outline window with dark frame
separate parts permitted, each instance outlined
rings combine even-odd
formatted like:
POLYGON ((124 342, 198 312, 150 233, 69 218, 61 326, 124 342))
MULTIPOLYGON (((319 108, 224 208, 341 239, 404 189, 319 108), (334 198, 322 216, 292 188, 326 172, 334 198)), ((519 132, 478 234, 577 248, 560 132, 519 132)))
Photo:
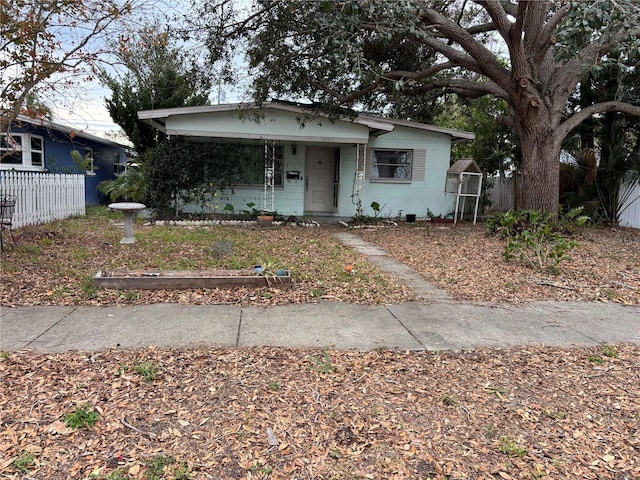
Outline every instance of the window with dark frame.
POLYGON ((413 150, 377 149, 372 151, 371 160, 371 180, 385 180, 410 181, 412 177, 413 150))
MULTIPOLYGON (((240 156, 242 160, 242 176, 239 178, 238 185, 263 186, 265 181, 265 149, 264 145, 247 145, 241 147, 242 152, 240 156)), ((269 145, 267 154, 274 154, 274 186, 283 186, 284 169, 283 152, 283 148, 280 146, 273 148, 269 145)))

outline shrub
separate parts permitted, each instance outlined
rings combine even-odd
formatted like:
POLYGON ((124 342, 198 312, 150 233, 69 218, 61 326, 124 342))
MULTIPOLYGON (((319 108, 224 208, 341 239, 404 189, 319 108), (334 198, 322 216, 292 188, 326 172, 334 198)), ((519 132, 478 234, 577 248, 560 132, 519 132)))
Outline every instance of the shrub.
POLYGON ((574 209, 555 222, 551 213, 531 210, 500 212, 491 217, 487 222, 485 228, 486 233, 490 235, 497 235, 507 240, 503 255, 506 260, 517 258, 536 270, 546 269, 549 273, 558 274, 558 264, 567 257, 570 251, 577 246, 577 243, 564 237, 561 232, 573 232, 577 226, 583 225, 588 221, 588 217, 580 215, 582 209, 574 209))

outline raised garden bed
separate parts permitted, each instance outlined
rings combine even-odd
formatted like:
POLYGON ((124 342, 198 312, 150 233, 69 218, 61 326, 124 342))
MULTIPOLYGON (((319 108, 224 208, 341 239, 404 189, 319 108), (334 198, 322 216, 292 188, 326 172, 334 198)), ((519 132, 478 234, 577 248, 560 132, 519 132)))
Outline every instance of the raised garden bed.
POLYGON ((189 270, 163 271, 98 271, 93 277, 93 284, 99 287, 124 290, 129 289, 188 289, 211 288, 257 287, 280 286, 287 286, 291 284, 290 270, 284 270, 283 275, 268 275, 256 274, 254 270, 203 270, 193 271, 189 270))

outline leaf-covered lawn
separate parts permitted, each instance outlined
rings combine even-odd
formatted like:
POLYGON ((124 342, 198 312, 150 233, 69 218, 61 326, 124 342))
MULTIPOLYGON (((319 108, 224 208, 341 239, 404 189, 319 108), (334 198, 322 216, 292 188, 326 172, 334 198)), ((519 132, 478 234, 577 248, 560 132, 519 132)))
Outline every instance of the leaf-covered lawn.
POLYGON ((387 253, 423 275, 428 280, 447 291, 457 300, 519 303, 542 300, 611 301, 629 305, 640 305, 640 230, 629 228, 585 228, 579 230, 570 237, 577 242, 577 247, 569 252, 568 258, 559 263, 559 274, 551 274, 541 270, 535 270, 517 260, 504 261, 503 255, 505 240, 485 235, 483 226, 466 224, 445 227, 419 223, 410 228, 404 227, 390 232, 378 229, 359 230, 363 237, 385 249, 387 253))
MULTIPOLYGON (((385 304, 399 303, 413 298, 411 288, 367 262, 367 258, 339 242, 331 234, 342 227, 332 226, 313 228, 283 226, 264 229, 252 227, 136 225, 136 244, 119 245, 123 227, 117 224, 121 214, 108 214, 104 208, 92 208, 88 216, 17 230, 18 246, 7 250, 2 257, 2 283, 0 295, 3 305, 112 305, 169 302, 191 304, 214 304, 223 303, 264 306, 289 303, 313 302, 321 298, 352 303, 385 304), (269 261, 292 271, 293 287, 253 289, 135 290, 125 291, 97 289, 90 278, 99 270, 191 270, 221 268, 242 269, 269 261), (233 251, 228 255, 214 255, 214 246, 222 241, 232 241, 233 251)), ((484 235, 483 225, 440 226, 420 222, 391 228, 354 229, 350 231, 385 249, 388 254, 405 263, 458 300, 520 303, 539 300, 570 300, 609 301, 640 305, 640 234, 637 229, 582 229, 573 236, 578 245, 560 265, 558 275, 535 270, 517 261, 506 262, 503 257, 504 241, 484 235)))
POLYGON ((355 303, 399 303, 411 297, 410 289, 367 262, 366 257, 343 245, 331 235, 332 228, 278 227, 260 229, 250 226, 167 226, 138 224, 135 228, 136 244, 120 245, 124 227, 117 224, 121 214, 107 214, 105 209, 93 208, 88 216, 18 229, 18 247, 7 249, 2 258, 3 283, 0 293, 3 305, 67 305, 71 304, 110 305, 168 302, 191 304, 213 304, 268 305, 309 302, 324 298, 355 303), (231 269, 244 269, 270 261, 291 270, 294 282, 292 288, 279 288, 276 281, 271 288, 204 289, 147 291, 143 290, 121 291, 95 288, 91 278, 97 271, 130 270, 192 270, 222 268, 231 269), (233 246, 230 255, 219 255, 221 248, 213 249, 220 241, 231 241, 233 246), (349 273, 345 269, 349 264, 353 267, 349 273))
POLYGON ((640 345, 618 345, 605 347, 573 349, 533 347, 465 352, 419 352, 375 351, 369 353, 275 349, 224 349, 109 351, 96 354, 73 353, 57 355, 10 353, 0 360, 3 387, 0 391, 0 478, 75 479, 369 479, 628 479, 640 477, 640 345), (69 428, 64 421, 79 408, 98 415, 93 427, 69 428))
MULTIPOLYGON (((3 353, 0 360, 0 478, 23 479, 173 480, 200 479, 526 479, 632 479, 640 476, 640 345, 619 345, 588 348, 529 347, 465 352, 331 351, 276 349, 153 349, 48 355, 31 352, 3 353)), ((137 243, 121 247, 122 227, 113 223, 119 217, 94 209, 89 216, 18 230, 19 246, 2 254, 2 305, 65 304, 130 304, 166 301, 189 303, 230 303, 260 305, 329 299, 366 303, 395 303, 411 299, 411 291, 331 236, 336 226, 317 229, 283 227, 261 230, 245 227, 198 227, 136 226, 137 243), (162 291, 120 291, 95 289, 90 278, 97 270, 245 268, 270 259, 293 271, 293 288, 162 291), (222 257, 212 254, 212 245, 221 240, 233 240, 233 253, 222 257)), ((485 236, 480 226, 435 227, 420 224, 386 229, 354 230, 459 299, 519 302, 543 299, 593 300, 640 304, 640 239, 635 229, 583 230, 576 236, 579 246, 560 267, 560 275, 551 276, 502 259, 503 242, 485 236)))

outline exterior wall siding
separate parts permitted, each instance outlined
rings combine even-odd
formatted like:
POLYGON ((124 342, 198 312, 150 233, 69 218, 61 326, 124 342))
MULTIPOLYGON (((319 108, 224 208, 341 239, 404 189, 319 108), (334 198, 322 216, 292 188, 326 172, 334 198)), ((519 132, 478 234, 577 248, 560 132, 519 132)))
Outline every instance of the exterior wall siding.
POLYGON ((446 174, 450 160, 450 138, 446 135, 433 132, 417 131, 402 127, 397 127, 393 132, 374 138, 369 144, 368 149, 387 148, 412 149, 414 153, 411 182, 399 182, 370 179, 370 156, 367 157, 367 179, 363 204, 365 215, 371 215, 375 214, 370 205, 374 201, 382 205, 381 215, 392 217, 409 213, 415 214, 419 217, 426 217, 428 210, 437 215, 441 212, 444 206, 444 189, 446 174))

